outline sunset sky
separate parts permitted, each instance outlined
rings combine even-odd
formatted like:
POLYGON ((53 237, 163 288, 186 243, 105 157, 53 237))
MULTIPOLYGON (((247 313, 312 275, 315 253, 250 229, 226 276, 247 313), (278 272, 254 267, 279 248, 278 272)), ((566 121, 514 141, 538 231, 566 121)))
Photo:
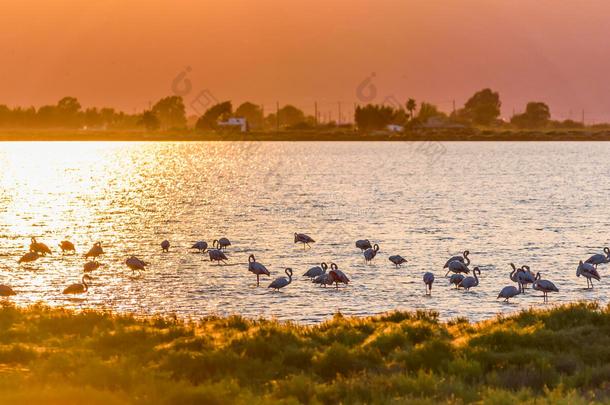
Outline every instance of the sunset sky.
POLYGON ((529 99, 548 102, 555 118, 580 118, 583 108, 588 122, 610 120, 610 27, 607 22, 610 11, 609 1, 525 0, 349 0, 175 0, 171 1, 137 0, 4 0, 0 17, 0 104, 36 106, 55 102, 64 95, 78 96, 84 106, 113 106, 129 112, 146 108, 150 102, 172 93, 172 80, 188 66, 193 90, 184 97, 188 106, 199 92, 207 89, 217 100, 254 101, 271 110, 276 100, 313 111, 313 101, 319 101, 320 109, 336 111, 337 100, 350 108, 357 100, 356 87, 373 72, 377 95, 371 102, 381 102, 390 95, 403 102, 407 97, 432 101, 448 112, 454 98, 458 107, 476 90, 489 86, 501 93, 504 117, 521 110, 529 99))

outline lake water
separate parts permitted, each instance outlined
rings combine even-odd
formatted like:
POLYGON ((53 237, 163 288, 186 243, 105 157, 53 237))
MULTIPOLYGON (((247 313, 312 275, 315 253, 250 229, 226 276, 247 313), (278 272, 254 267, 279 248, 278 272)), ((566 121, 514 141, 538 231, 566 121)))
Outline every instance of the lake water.
POLYGON ((9 299, 21 305, 41 301, 54 306, 104 308, 141 314, 158 313, 194 318, 209 314, 240 314, 250 317, 266 316, 309 323, 319 322, 338 312, 361 316, 396 309, 429 309, 438 311, 443 319, 464 316, 476 321, 526 308, 583 300, 608 304, 606 266, 599 266, 603 281, 587 292, 585 279, 574 276, 578 261, 610 244, 610 143, 234 143, 0 143, 0 283, 11 285, 19 294, 9 299), (544 305, 541 293, 529 290, 508 305, 495 298, 501 288, 509 283, 510 262, 529 265, 560 288, 544 305), (481 267, 481 284, 470 292, 452 290, 442 275, 446 259, 469 248, 473 265, 481 267), (88 293, 71 299, 61 294, 64 287, 81 279, 84 252, 96 241, 103 241, 105 252, 88 293), (300 275, 321 261, 334 262, 352 279, 347 288, 318 288, 300 275), (188 248, 197 240, 211 241, 224 235, 233 242, 227 251, 229 265, 217 266, 188 248), (52 247, 55 253, 28 265, 17 265, 18 258, 28 250, 31 235, 52 247), (368 266, 353 242, 364 237, 381 246, 378 256, 368 266), (286 267, 295 269, 294 282, 279 293, 264 287, 286 267), (252 252, 273 274, 256 286, 256 277, 247 271, 247 257, 252 252), (141 278, 133 278, 123 262, 132 253, 152 264, 141 278), (305 232, 317 240, 309 250, 293 243, 293 232, 305 232), (75 243, 78 255, 62 257, 56 245, 65 238, 75 243), (426 297, 421 275, 431 270, 437 278, 430 297, 426 297), (398 253, 410 261, 398 270, 387 258, 398 253), (169 253, 162 253, 158 243, 167 238, 173 243, 169 253))

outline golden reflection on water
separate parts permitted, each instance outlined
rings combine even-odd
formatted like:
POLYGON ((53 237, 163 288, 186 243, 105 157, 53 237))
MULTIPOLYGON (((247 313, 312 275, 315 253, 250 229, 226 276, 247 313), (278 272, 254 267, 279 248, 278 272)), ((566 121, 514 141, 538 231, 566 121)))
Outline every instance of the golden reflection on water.
POLYGON ((479 319, 541 303, 540 297, 530 292, 509 306, 494 300, 501 286, 508 285, 508 263, 529 264, 559 285, 561 293, 551 297, 551 303, 586 299, 607 302, 606 279, 593 291, 581 291, 582 280, 575 278, 575 262, 610 243, 603 235, 610 224, 606 211, 610 193, 608 147, 604 144, 552 143, 446 144, 448 154, 435 160, 416 154, 408 143, 107 143, 102 142, 0 143, 0 282, 12 285, 19 294, 11 300, 23 305, 38 301, 74 307, 101 307, 140 313, 174 313, 191 318, 211 313, 233 313, 317 322, 340 310, 346 314, 364 315, 392 309, 434 308, 445 318, 459 315, 479 319), (446 258, 468 247, 474 264, 482 268, 481 286, 469 294, 449 290, 441 269, 446 258), (65 286, 81 279, 84 252, 96 241, 103 241, 106 252, 89 293, 69 300, 60 293, 65 286), (352 280, 350 287, 338 291, 316 288, 299 276, 319 261, 336 261, 352 280), (245 262, 251 252, 277 276, 283 275, 283 267, 295 268, 295 281, 280 294, 256 287, 245 262), (228 266, 213 265, 188 249, 195 240, 211 241, 224 235, 232 240, 228 266), (50 245, 55 254, 27 265, 17 265, 17 260, 27 249, 31 235, 50 245), (379 243, 382 249, 372 265, 365 265, 353 241, 365 237, 379 243), (132 253, 152 263, 142 278, 133 278, 122 262, 132 253), (294 231, 310 233, 317 241, 310 250, 302 250, 291 241, 294 231), (425 297, 421 274, 432 270, 438 278, 430 298, 425 297), (75 243, 79 255, 61 257, 57 244, 65 238, 75 243), (386 258, 399 253, 410 261, 398 271, 386 258), (167 237, 173 245, 169 254, 162 254, 158 243, 167 237))

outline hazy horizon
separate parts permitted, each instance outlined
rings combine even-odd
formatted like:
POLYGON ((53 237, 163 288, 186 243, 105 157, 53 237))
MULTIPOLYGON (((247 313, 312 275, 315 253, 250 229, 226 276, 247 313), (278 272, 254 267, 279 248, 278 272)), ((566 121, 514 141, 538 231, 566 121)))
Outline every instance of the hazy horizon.
POLYGON ((472 93, 487 86, 500 92, 504 117, 522 110, 528 100, 546 101, 555 119, 580 119, 583 108, 587 123, 610 120, 610 112, 603 108, 610 100, 604 79, 610 63, 604 18, 610 10, 610 4, 602 1, 520 2, 478 0, 430 2, 421 0, 399 1, 262 1, 235 0, 231 2, 182 0, 178 1, 130 2, 92 0, 84 4, 71 0, 59 0, 52 4, 39 0, 7 1, 0 16, 0 49, 4 55, 0 70, 0 104, 29 106, 55 103, 65 95, 77 96, 84 106, 112 106, 129 112, 138 111, 164 96, 172 94, 172 80, 188 66, 193 90, 184 97, 187 108, 197 93, 207 89, 217 100, 252 101, 273 110, 276 102, 295 105, 310 113, 316 100, 322 112, 336 112, 338 100, 344 103, 346 114, 357 99, 356 87, 373 73, 378 96, 368 101, 381 103, 390 95, 403 102, 408 97, 429 101, 449 112, 454 99, 459 108, 472 93))

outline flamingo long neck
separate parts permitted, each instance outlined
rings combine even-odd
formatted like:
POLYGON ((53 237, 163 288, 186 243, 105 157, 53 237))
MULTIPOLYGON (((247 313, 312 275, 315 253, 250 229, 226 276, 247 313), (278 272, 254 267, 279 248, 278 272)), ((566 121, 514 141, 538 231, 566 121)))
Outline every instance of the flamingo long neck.
POLYGON ((475 270, 474 269, 473 274, 475 281, 475 285, 478 285, 479 284, 479 280, 477 274, 477 270, 475 270))
POLYGON ((83 286, 84 284, 84 290, 85 292, 88 291, 88 285, 86 281, 86 277, 83 276, 82 281, 81 279, 83 286))
POLYGON ((292 271, 287 269, 285 271, 286 275, 287 273, 288 278, 288 282, 291 283, 292 279, 292 271))
POLYGON ((468 252, 464 252, 464 261, 466 266, 470 265, 470 263, 471 263, 469 258, 468 257, 468 252))

